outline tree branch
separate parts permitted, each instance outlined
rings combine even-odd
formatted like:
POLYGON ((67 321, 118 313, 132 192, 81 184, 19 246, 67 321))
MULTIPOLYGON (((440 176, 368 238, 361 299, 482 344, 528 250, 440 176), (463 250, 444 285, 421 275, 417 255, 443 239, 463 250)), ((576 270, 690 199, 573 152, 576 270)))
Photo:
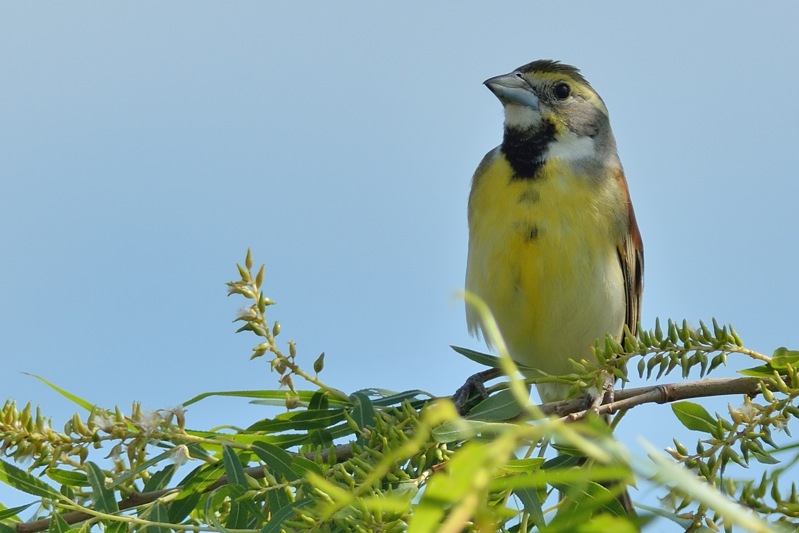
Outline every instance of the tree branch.
MULTIPOLYGON (((619 410, 624 410, 647 403, 668 403, 685 399, 740 394, 754 396, 760 392, 761 378, 746 377, 742 378, 724 378, 706 379, 690 382, 665 384, 614 391, 614 401, 600 406, 595 412, 599 414, 612 414, 619 410)), ((585 417, 587 412, 585 399, 580 398, 545 404, 538 406, 544 414, 562 417, 567 417, 571 420, 575 420, 585 417)))
MULTIPOLYGON (((756 395, 760 390, 761 378, 744 378, 706 379, 692 382, 665 384, 614 391, 614 402, 600 406, 594 411, 600 414, 611 414, 619 410, 628 409, 647 403, 667 403, 684 399, 737 394, 756 395)), ((539 409, 546 415, 554 415, 572 420, 577 420, 586 416, 588 412, 585 399, 576 399, 539 405, 539 409)), ((145 493, 135 492, 118 502, 119 510, 123 511, 153 502, 167 495, 180 491, 184 486, 177 486, 173 488, 145 493)), ((47 529, 50 524, 50 518, 16 524, 16 532, 21 533, 33 533, 47 529)), ((79 511, 75 511, 60 515, 70 525, 93 518, 91 514, 79 511)), ((334 446, 333 452, 337 462, 341 462, 352 457, 352 444, 334 446)), ((264 478, 266 466, 257 466, 245 469, 246 474, 256 479, 264 478)), ((210 492, 228 483, 227 475, 221 477, 203 491, 210 492)), ((306 458, 313 460, 314 454, 305 454, 306 458)), ((322 456, 329 457, 328 452, 324 451, 322 456)))

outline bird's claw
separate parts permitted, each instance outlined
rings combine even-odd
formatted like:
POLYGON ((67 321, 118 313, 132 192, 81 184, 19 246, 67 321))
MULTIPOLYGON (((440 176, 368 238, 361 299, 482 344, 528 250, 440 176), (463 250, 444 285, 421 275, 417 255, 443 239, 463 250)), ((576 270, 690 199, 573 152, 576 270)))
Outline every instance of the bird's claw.
POLYGON ((488 396, 485 386, 486 382, 497 377, 501 374, 500 369, 492 368, 487 370, 477 373, 469 377, 465 382, 453 395, 452 399, 460 415, 464 415, 469 409, 470 399, 476 396, 481 400, 485 400, 488 396))

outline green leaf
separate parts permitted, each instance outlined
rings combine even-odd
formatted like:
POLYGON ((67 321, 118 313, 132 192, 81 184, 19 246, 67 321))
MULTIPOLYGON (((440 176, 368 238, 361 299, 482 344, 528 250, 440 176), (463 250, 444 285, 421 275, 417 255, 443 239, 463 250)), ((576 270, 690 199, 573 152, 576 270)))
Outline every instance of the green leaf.
POLYGON ((273 512, 270 520, 260 531, 260 533, 278 533, 281 531, 283 522, 288 519, 294 516, 296 510, 309 505, 312 504, 312 500, 308 498, 304 498, 291 503, 290 505, 284 506, 273 512))
POLYGON ((328 394, 323 391, 317 391, 312 397, 308 405, 308 410, 327 410, 329 402, 328 401, 328 394))
POLYGON ((309 431, 307 440, 304 444, 308 445, 308 441, 314 447, 329 448, 327 447, 333 446, 334 438, 331 432, 326 429, 321 429, 309 431))
POLYGON ((247 526, 250 516, 246 504, 238 500, 231 501, 227 519, 225 524, 226 528, 235 529, 243 529, 247 526))
POLYGON ((179 483, 182 487, 175 500, 169 506, 169 515, 171 524, 180 522, 194 510, 200 500, 203 493, 206 489, 220 478, 223 470, 221 465, 217 464, 207 465, 205 464, 198 467, 190 473, 179 483))
POLYGON ((252 445, 253 452, 265 463, 269 470, 285 477, 287 481, 293 481, 299 479, 298 474, 292 469, 292 465, 294 458, 287 452, 281 448, 265 442, 257 442, 252 445))
POLYGON ((11 519, 17 521, 22 521, 16 515, 20 512, 30 507, 33 503, 6 509, 0 503, 0 521, 5 520, 11 519))
POLYGON ((181 490, 177 499, 172 502, 168 505, 169 518, 171 523, 178 523, 184 520, 189 514, 195 510, 202 497, 202 493, 198 491, 189 491, 181 490))
MULTIPOLYGON (((148 519, 153 522, 160 523, 169 523, 169 514, 166 507, 160 502, 155 502, 148 514, 148 519)), ((171 529, 167 527, 158 525, 159 526, 154 525, 150 526, 143 527, 143 533, 171 533, 171 529)))
POLYGON ((324 429, 345 419, 343 409, 339 408, 338 409, 312 410, 299 411, 279 414, 272 419, 262 420, 253 424, 247 428, 248 432, 261 432, 274 433, 292 430, 301 430, 324 429))
POLYGON ((312 472, 320 476, 324 476, 324 472, 319 464, 302 456, 295 456, 291 465, 291 470, 301 477, 305 477, 308 472, 312 472))
POLYGON ((524 511, 530 514, 530 516, 534 524, 540 528, 545 524, 545 518, 543 513, 542 504, 537 490, 530 488, 519 488, 512 491, 517 496, 522 504, 524 511))
POLYGON ((142 492, 152 492, 165 489, 175 472, 177 467, 175 464, 169 464, 161 470, 153 474, 146 482, 142 492))
POLYGON ((431 478, 419 504, 431 504, 440 505, 446 503, 454 503, 459 501, 472 490, 472 483, 476 475, 485 470, 490 456, 490 447, 474 442, 468 442, 452 457, 447 466, 446 473, 442 475, 435 475, 431 478))
POLYGON ((683 425, 687 428, 691 430, 708 433, 713 435, 717 433, 716 419, 712 417, 706 409, 699 404, 691 402, 684 401, 672 404, 672 410, 683 425))
POLYGON ((450 347, 456 352, 477 363, 492 368, 501 368, 501 366, 499 358, 494 356, 469 349, 452 345, 450 347))
POLYGON ((217 516, 217 510, 219 509, 222 497, 226 497, 233 492, 234 496, 231 499, 235 496, 235 488, 241 490, 241 487, 231 486, 227 485, 219 488, 214 491, 214 497, 210 497, 205 500, 204 510, 203 515, 205 519, 217 532, 224 533, 228 533, 227 529, 219 520, 217 516))
POLYGON ((0 481, 18 490, 35 496, 57 500, 62 498, 61 494, 54 488, 37 478, 13 465, 0 459, 0 481))
MULTIPOLYGON (((286 448, 304 444, 308 438, 305 433, 296 433, 276 435, 262 435, 247 433, 239 433, 235 434, 225 434, 225 438, 236 442, 243 445, 250 445, 255 442, 260 441, 266 441, 281 447, 286 448)), ((206 438, 211 440, 220 438, 218 433, 191 430, 187 430, 186 433, 192 436, 206 438)), ((206 443, 203 445, 210 449, 213 449, 214 444, 206 443)), ((221 451, 221 442, 218 447, 221 451)), ((193 453, 191 457, 196 457, 193 453)))
POLYGON ((799 351, 794 350, 790 350, 784 347, 780 347, 775 350, 772 356, 771 365, 774 368, 778 370, 785 370, 789 365, 795 368, 799 362, 799 351))
MULTIPOLYGON (((127 522, 123 521, 114 521, 106 525, 104 533, 128 533, 128 526, 127 522)), ((82 532, 85 530, 81 529, 80 531, 82 532)))
POLYGON ((425 533, 436 530, 447 509, 462 499, 473 490, 473 481, 480 476, 486 475, 490 456, 490 447, 474 442, 469 442, 460 448, 447 465, 446 471, 440 472, 432 476, 408 524, 408 533, 425 533))
POLYGON ((70 526, 60 513, 56 512, 51 516, 50 523, 48 529, 48 533, 65 533, 70 530, 70 526))
POLYGON ((95 509, 101 512, 111 514, 119 512, 118 504, 114 496, 114 492, 106 487, 105 480, 105 474, 99 466, 91 461, 86 462, 88 480, 92 488, 92 492, 91 496, 95 509))
MULTIPOLYGON (((458 353, 479 364, 493 368, 501 368, 500 360, 498 357, 457 346, 451 345, 451 348, 458 353)), ((532 372, 537 375, 541 375, 537 369, 524 365, 516 363, 518 369, 523 372, 532 372)))
POLYGON ((242 465, 233 448, 229 446, 223 446, 223 461, 229 484, 245 487, 248 487, 246 476, 242 465))
POLYGON ((50 468, 46 470, 46 475, 55 482, 72 487, 84 487, 89 486, 89 482, 85 473, 77 471, 72 471, 55 468, 50 468))
POLYGON ((125 472, 115 479, 109 484, 109 488, 114 488, 124 483, 130 479, 134 479, 142 472, 148 469, 152 466, 164 460, 171 458, 172 452, 172 448, 154 457, 143 463, 138 464, 136 468, 125 472))
POLYGON ((467 418, 471 420, 494 421, 506 421, 511 420, 523 412, 524 407, 519 405, 510 389, 504 389, 484 400, 470 410, 467 418))
MULTIPOLYGON (((375 411, 370 399, 367 395, 361 392, 356 392, 348 397, 353 401, 354 405, 351 415, 360 430, 362 430, 368 427, 373 427, 375 424, 375 411)), ((360 433, 357 437, 357 442, 362 445, 366 444, 364 437, 360 433)))
POLYGON ((284 490, 268 490, 265 497, 266 509, 269 516, 273 516, 277 513, 291 504, 291 502, 286 491, 284 490))
POLYGON ((428 400, 435 397, 426 391, 418 390, 410 390, 397 393, 392 391, 388 391, 384 389, 370 389, 372 390, 376 390, 386 394, 379 398, 372 400, 373 405, 381 407, 396 405, 400 405, 407 400, 411 400, 421 398, 424 400, 428 400))
MULTIPOLYGON (((255 400, 262 400, 254 403, 262 403, 281 407, 285 407, 287 391, 283 390, 243 390, 241 391, 222 391, 202 393, 188 400, 182 404, 185 407, 204 399, 210 397, 218 396, 223 397, 238 397, 251 398, 255 400)), ((296 391, 296 393, 291 393, 292 397, 296 397, 300 405, 307 406, 317 391, 296 391)), ((349 403, 336 398, 330 398, 329 402, 333 405, 341 407, 348 406, 349 403)))
POLYGON ((749 377, 756 377, 760 378, 773 377, 774 375, 774 369, 769 365, 763 365, 755 367, 739 370, 738 373, 749 377))
POLYGON ((432 435, 437 442, 446 443, 469 440, 477 435, 487 436, 500 434, 508 429, 508 425, 503 423, 478 421, 474 420, 457 419, 441 424, 432 431, 432 435))
POLYGON ((89 412, 91 412, 94 408, 94 404, 91 403, 59 387, 45 379, 35 374, 24 373, 39 380, 55 391, 71 401, 89 412))
POLYGON ((501 467, 502 471, 521 473, 532 472, 540 469, 544 464, 546 460, 541 457, 529 457, 531 458, 515 459, 509 461, 501 467))

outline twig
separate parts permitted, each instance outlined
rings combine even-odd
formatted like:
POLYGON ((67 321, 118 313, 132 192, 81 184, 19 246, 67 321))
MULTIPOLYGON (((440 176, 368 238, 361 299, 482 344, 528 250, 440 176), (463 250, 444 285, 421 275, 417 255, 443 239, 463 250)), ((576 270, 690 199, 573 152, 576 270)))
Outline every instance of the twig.
MULTIPOLYGON (((739 394, 753 396, 760 392, 761 378, 746 377, 744 378, 715 378, 683 383, 675 383, 658 385, 614 391, 614 401, 600 406, 595 412, 599 414, 612 414, 619 410, 626 410, 636 406, 648 403, 668 403, 684 399, 739 394)), ((571 420, 583 418, 588 411, 585 407, 585 399, 576 399, 544 404, 539 407, 545 415, 555 415, 561 417, 567 417, 571 420)))
MULTIPOLYGON (((752 396, 760 392, 761 378, 745 378, 707 379, 692 382, 666 384, 614 391, 614 402, 597 407, 599 414, 612 413, 618 410, 624 410, 648 403, 666 403, 684 399, 737 394, 744 394, 752 396)), ((570 420, 577 420, 587 415, 585 399, 575 399, 539 405, 540 410, 545 414, 566 417, 570 420)), ((146 493, 133 493, 117 502, 121 511, 144 505, 181 490, 182 486, 146 493)), ((50 524, 50 518, 16 524, 16 532, 21 533, 33 533, 47 529, 50 524)), ((332 451, 338 463, 352 457, 352 444, 342 444, 334 447, 332 451)), ((69 524, 74 524, 94 517, 89 514, 78 510, 60 515, 69 524)), ((245 469, 246 474, 256 479, 263 478, 265 474, 265 466, 258 466, 245 469)), ((208 492, 228 484, 227 476, 222 476, 217 480, 203 491, 208 492)), ((305 454, 306 458, 314 460, 314 454, 305 454)), ((323 452, 323 456, 329 457, 328 452, 323 452)))

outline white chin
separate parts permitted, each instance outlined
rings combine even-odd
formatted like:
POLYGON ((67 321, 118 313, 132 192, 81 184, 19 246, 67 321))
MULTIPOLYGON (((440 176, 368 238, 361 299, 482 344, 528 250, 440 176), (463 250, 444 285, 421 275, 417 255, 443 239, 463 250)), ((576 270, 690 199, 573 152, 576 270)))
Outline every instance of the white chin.
POLYGON ((504 107, 505 113, 505 127, 517 129, 526 129, 532 126, 539 124, 541 120, 541 116, 539 112, 529 107, 515 104, 509 104, 504 107))

